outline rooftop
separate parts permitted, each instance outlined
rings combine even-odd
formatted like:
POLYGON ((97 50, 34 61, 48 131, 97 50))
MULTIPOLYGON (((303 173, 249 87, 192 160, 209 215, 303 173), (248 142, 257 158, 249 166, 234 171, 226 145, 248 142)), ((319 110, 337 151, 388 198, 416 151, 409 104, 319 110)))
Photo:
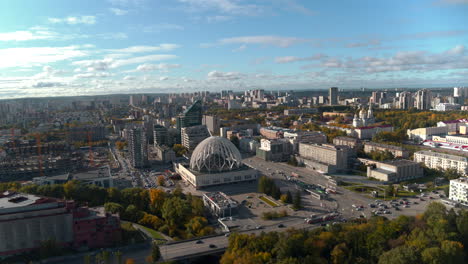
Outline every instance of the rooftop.
POLYGON ((442 158, 454 160, 466 162, 468 161, 468 159, 465 157, 453 155, 442 153, 424 150, 422 151, 415 152, 415 154, 419 154, 442 158))
POLYGON ((237 202, 233 200, 228 196, 222 192, 213 192, 209 193, 205 193, 204 195, 216 204, 221 208, 227 207, 229 204, 231 207, 235 207, 237 206, 237 202))
POLYGON ((32 205, 41 204, 45 204, 50 203, 58 201, 53 198, 48 198, 24 193, 20 193, 9 191, 4 192, 0 194, 0 215, 12 212, 8 209, 20 208, 24 208, 32 205))
POLYGON ((452 181, 455 182, 461 183, 468 184, 468 177, 462 177, 455 179, 449 181, 452 182, 452 181))
POLYGON ((383 163, 396 166, 400 166, 411 165, 417 164, 419 163, 410 160, 400 159, 396 160, 393 160, 381 162, 383 163))
POLYGON ((364 145, 368 145, 380 147, 390 149, 396 150, 400 150, 403 151, 404 149, 403 147, 392 145, 385 144, 373 142, 369 141, 371 142, 365 142, 364 145))

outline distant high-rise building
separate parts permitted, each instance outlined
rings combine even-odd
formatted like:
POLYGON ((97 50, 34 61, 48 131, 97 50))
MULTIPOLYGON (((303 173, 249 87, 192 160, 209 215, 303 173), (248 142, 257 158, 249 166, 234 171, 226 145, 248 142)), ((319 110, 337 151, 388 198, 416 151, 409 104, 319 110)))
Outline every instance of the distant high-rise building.
POLYGON ((462 104, 463 105, 466 98, 467 100, 468 96, 468 87, 454 87, 454 94, 453 94, 455 101, 454 99, 454 103, 462 104))
POLYGON ((218 134, 219 132, 220 124, 220 120, 218 116, 212 115, 213 116, 208 115, 204 115, 203 118, 202 124, 207 126, 208 130, 212 133, 210 134, 218 134))
POLYGON ((130 104, 132 106, 136 106, 140 105, 142 97, 140 96, 142 95, 130 95, 129 105, 130 104))
POLYGON ((157 146, 168 145, 168 129, 165 127, 161 125, 154 125, 153 129, 154 141, 154 146, 157 146))
POLYGON ((414 100, 411 92, 403 92, 399 94, 399 95, 397 103, 397 108, 400 109, 409 109, 413 107, 414 107, 414 100))
POLYGON ((329 104, 332 105, 337 105, 338 103, 338 88, 336 87, 330 87, 329 90, 329 104))
POLYGON ((431 107, 431 103, 432 95, 431 91, 427 89, 423 89, 416 92, 416 108, 419 110, 429 110, 431 107))
POLYGON ((136 168, 141 168, 146 166, 148 161, 147 142, 145 133, 144 129, 140 127, 137 127, 129 130, 128 141, 128 149, 129 147, 131 165, 136 168))
POLYGON ((192 105, 185 110, 182 114, 177 117, 177 129, 179 130, 184 127, 188 127, 201 125, 202 123, 202 114, 203 110, 202 108, 202 104, 200 100, 196 100, 192 105))

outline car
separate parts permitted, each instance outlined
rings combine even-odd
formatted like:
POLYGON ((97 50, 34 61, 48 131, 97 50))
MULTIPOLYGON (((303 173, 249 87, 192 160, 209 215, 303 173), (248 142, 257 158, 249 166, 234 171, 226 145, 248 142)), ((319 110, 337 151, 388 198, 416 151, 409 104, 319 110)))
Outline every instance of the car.
POLYGON ((202 244, 204 242, 202 240, 198 240, 197 239, 196 244, 202 244))
POLYGON ((435 199, 431 196, 429 196, 429 199, 435 199))
POLYGON ((420 201, 425 201, 425 199, 421 198, 420 197, 420 201))
POLYGON ((403 206, 406 208, 410 208, 410 206, 408 205, 403 206))
POLYGON ((261 229, 264 227, 260 226, 256 226, 255 229, 258 229, 256 230, 261 229))
POLYGON ((209 244, 209 248, 216 248, 216 245, 212 244, 209 244))
POLYGON ((280 224, 279 223, 278 228, 284 228, 286 226, 284 224, 280 224))
POLYGON ((415 202, 412 203, 414 204, 419 204, 419 203, 415 201, 415 202))
POLYGON ((227 233, 223 236, 228 237, 230 236, 230 233, 227 233))

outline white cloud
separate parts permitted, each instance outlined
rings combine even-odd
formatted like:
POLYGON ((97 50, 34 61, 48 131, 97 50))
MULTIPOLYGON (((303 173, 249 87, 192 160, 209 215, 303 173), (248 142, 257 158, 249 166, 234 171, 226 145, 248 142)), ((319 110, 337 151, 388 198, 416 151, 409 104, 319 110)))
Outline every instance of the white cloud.
POLYGON ((189 5, 189 11, 217 11, 225 14, 242 15, 249 15, 247 16, 257 15, 263 12, 262 7, 252 4, 244 4, 239 1, 233 0, 177 0, 180 2, 189 5))
POLYGON ((165 72, 169 70, 170 69, 176 68, 180 68, 182 66, 179 64, 171 64, 161 63, 159 64, 144 64, 137 66, 136 71, 145 72, 153 71, 157 70, 165 72))
POLYGON ((71 25, 82 24, 84 24, 91 25, 96 23, 96 17, 94 16, 67 16, 69 17, 61 18, 48 18, 48 21, 51 23, 56 24, 63 23, 71 25))
POLYGON ((114 40, 119 39, 126 39, 128 38, 127 34, 122 32, 117 32, 119 33, 104 33, 96 34, 97 37, 104 39, 110 39, 114 40))
POLYGON ((210 23, 222 22, 231 20, 234 18, 231 16, 220 15, 217 15, 213 16, 208 16, 206 17, 206 21, 210 23))
POLYGON ((207 76, 208 80, 220 81, 221 80, 228 81, 237 80, 241 78, 242 76, 240 73, 236 72, 224 72, 216 71, 216 70, 208 73, 207 76))
POLYGON ((40 81, 33 83, 31 86, 34 88, 44 88, 60 86, 64 85, 63 83, 59 82, 49 82, 40 81))
POLYGON ((166 23, 161 23, 159 24, 144 26, 142 31, 147 33, 151 33, 165 31, 184 30, 184 27, 180 25, 176 24, 166 23))
POLYGON ((234 52, 239 52, 244 51, 247 47, 248 46, 244 44, 242 45, 241 46, 237 48, 232 50, 234 52))
POLYGON ((132 46, 127 48, 119 49, 113 49, 109 50, 110 52, 121 53, 142 53, 160 51, 171 51, 180 47, 180 45, 176 44, 164 43, 157 46, 132 46))
POLYGON ((169 77, 165 76, 163 76, 159 78, 160 81, 164 81, 169 79, 169 77))
POLYGON ((28 67, 47 64, 54 62, 66 60, 74 58, 89 56, 89 52, 85 47, 81 46, 66 46, 64 47, 38 47, 18 48, 14 48, 0 49, 0 68, 17 67, 28 67))
POLYGON ((300 61, 310 61, 323 59, 327 57, 327 55, 321 53, 308 57, 303 57, 289 56, 279 57, 275 58, 275 62, 278 63, 288 63, 300 61))
POLYGON ((107 72, 89 72, 87 73, 77 74, 73 76, 75 79, 90 78, 104 78, 112 76, 113 75, 107 72))
POLYGON ((260 35, 258 36, 244 36, 238 37, 226 38, 219 40, 219 43, 224 44, 239 44, 237 43, 246 44, 256 44, 269 45, 276 46, 284 48, 293 45, 306 42, 309 40, 293 37, 272 36, 264 35, 260 35))
POLYGON ((51 66, 47 65, 42 68, 42 72, 36 74, 31 78, 36 79, 51 78, 56 76, 57 75, 65 73, 63 72, 65 71, 53 69, 51 66))
POLYGON ((121 16, 127 14, 128 12, 127 10, 116 8, 109 8, 109 11, 118 16, 121 16))
POLYGON ((114 64, 113 63, 113 67, 118 67, 126 65, 137 64, 153 61, 157 61, 168 60, 177 58, 177 56, 173 55, 168 55, 162 54, 164 55, 154 54, 156 55, 151 55, 136 57, 134 57, 126 59, 116 60, 114 64))
POLYGON ((55 38, 57 37, 57 33, 49 31, 44 29, 40 30, 36 30, 30 29, 32 30, 19 31, 0 33, 0 41, 27 41, 31 40, 50 39, 55 38))
POLYGON ((164 55, 154 54, 151 55, 121 59, 106 58, 101 60, 85 60, 77 61, 73 62, 73 65, 77 65, 84 69, 88 72, 105 71, 115 68, 121 67, 126 65, 137 64, 154 61, 158 61, 174 59, 178 57, 174 55, 164 55))

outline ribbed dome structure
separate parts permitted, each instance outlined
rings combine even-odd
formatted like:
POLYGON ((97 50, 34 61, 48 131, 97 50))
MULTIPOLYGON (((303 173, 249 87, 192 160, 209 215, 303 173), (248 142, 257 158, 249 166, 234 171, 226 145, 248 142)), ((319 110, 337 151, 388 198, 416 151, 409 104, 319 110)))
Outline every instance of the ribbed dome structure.
POLYGON ((195 171, 202 172, 214 173, 226 171, 230 171, 242 167, 242 159, 239 151, 234 144, 224 137, 214 137, 212 136, 202 141, 194 150, 190 162, 190 169, 195 171))

